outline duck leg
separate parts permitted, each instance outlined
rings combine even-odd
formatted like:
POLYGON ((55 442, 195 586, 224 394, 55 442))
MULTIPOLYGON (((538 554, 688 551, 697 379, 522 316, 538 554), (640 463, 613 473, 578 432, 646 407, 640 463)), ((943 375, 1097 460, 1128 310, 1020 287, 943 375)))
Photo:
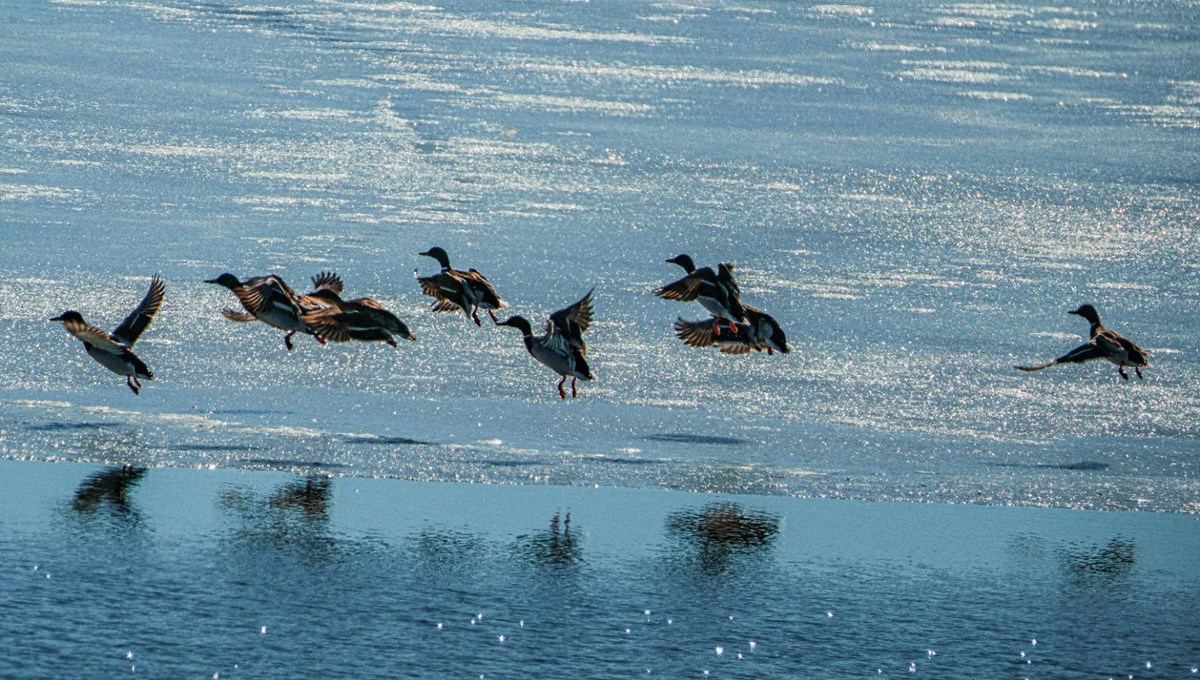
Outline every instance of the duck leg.
POLYGON ((498 325, 498 320, 493 310, 489 309, 487 311, 493 322, 498 325))
POLYGON ((720 319, 717 317, 713 317, 712 328, 713 328, 714 335, 720 336, 720 319))
POLYGON ((572 398, 577 398, 576 381, 577 379, 574 377, 572 377, 571 382, 571 394, 572 398))
POLYGON ((558 391, 561 399, 566 399, 566 394, 563 386, 566 380, 566 376, 564 375, 557 385, 558 391))
POLYGON ((730 320, 728 323, 730 331, 735 334, 737 333, 737 326, 734 321, 730 320))
POLYGON ((384 341, 388 344, 393 347, 397 347, 398 343, 391 337, 389 337, 384 341))
POLYGON ((291 339, 295 332, 293 331, 288 333, 284 336, 284 340, 287 351, 293 351, 294 347, 291 339))
POLYGON ((127 385, 136 396, 139 392, 139 387, 134 385, 132 381, 132 377, 127 375, 127 385))
POLYGON ((1119 373, 1124 380, 1128 381, 1129 377, 1125 371, 1123 366, 1118 366, 1119 373))
POLYGON ((1140 368, 1135 366, 1135 372, 1136 374, 1139 379, 1143 379, 1143 375, 1141 371, 1140 372, 1140 368))

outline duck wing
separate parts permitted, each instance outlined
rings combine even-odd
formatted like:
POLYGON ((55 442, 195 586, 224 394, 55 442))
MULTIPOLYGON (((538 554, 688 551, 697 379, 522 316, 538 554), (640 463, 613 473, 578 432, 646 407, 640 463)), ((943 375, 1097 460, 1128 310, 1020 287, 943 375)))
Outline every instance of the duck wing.
POLYGON ((261 281, 249 286, 244 286, 233 291, 247 312, 258 317, 272 308, 280 308, 297 317, 301 316, 301 311, 296 301, 297 296, 282 280, 274 276, 268 276, 261 281))
POLYGON ((119 355, 125 352, 129 348, 120 339, 113 336, 104 330, 81 321, 64 321, 63 324, 66 331, 89 346, 108 353, 119 355))
POLYGON ((566 337, 581 340, 582 333, 587 331, 593 318, 592 295, 594 288, 586 293, 579 301, 550 315, 548 329, 566 337))
POLYGON ((696 300, 699 295, 701 286, 704 282, 702 278, 693 273, 661 287, 653 291, 655 295, 670 300, 687 302, 696 300))
POLYGON ((678 317, 673 327, 677 337, 690 346, 700 348, 716 346, 723 352, 729 354, 744 354, 758 348, 747 332, 746 326, 738 324, 736 332, 725 329, 718 335, 713 330, 715 319, 696 321, 687 321, 678 317))
POLYGON ((311 278, 314 289, 314 293, 318 291, 326 290, 330 291, 339 296, 344 292, 344 283, 336 273, 332 272, 322 272, 311 278))
POLYGON ((472 267, 468 272, 456 272, 467 284, 471 289, 480 306, 486 309, 500 309, 509 305, 501 298, 493 285, 482 273, 472 267))
POLYGON ((148 291, 138 306, 133 310, 112 333, 112 337, 127 348, 132 348, 140 336, 144 332, 160 309, 163 303, 165 291, 162 279, 157 274, 152 278, 148 291))
POLYGON ((1106 346, 1095 339, 1073 349, 1064 355, 1046 363, 1030 366, 1015 366, 1019 370, 1029 372, 1041 370, 1060 363, 1078 363, 1095 359, 1104 358, 1112 355, 1111 346, 1106 346))

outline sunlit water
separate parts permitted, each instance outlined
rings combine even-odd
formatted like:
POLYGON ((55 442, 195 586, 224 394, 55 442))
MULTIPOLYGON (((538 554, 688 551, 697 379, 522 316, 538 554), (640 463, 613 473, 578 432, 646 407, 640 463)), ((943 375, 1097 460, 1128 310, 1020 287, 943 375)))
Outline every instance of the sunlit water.
MULTIPOLYGON (((749 495, 747 545, 695 547, 707 503, 669 500, 589 557, 560 566, 540 537, 567 504, 548 500, 513 525, 438 523, 436 509, 387 529, 294 499, 299 482, 247 481, 199 491, 198 513, 216 513, 195 541, 175 524, 150 538, 128 508, 94 515, 69 501, 75 479, 46 502, 64 517, 35 516, 43 531, 5 544, 7 591, 34 598, 10 626, 132 602, 131 620, 103 609, 129 641, 55 646, 57 630, 37 629, 8 668, 37 669, 41 653, 58 649, 60 668, 157 668, 160 675, 229 673, 238 659, 335 676, 364 657, 353 636, 370 636, 371 657, 442 672, 527 677, 539 666, 616 674, 835 675, 937 669, 946 677, 1024 677, 1022 651, 1037 659, 1046 625, 1076 637, 1049 677, 1086 673, 1187 675, 1198 643, 1179 634, 1179 610, 1195 604, 1195 567, 1159 585, 1153 548, 1182 519, 1020 514, 1023 522, 1083 521, 1087 533, 1009 532, 974 562, 893 571, 894 563, 943 550, 886 544, 870 564, 798 547, 812 498, 1198 512, 1200 243, 1200 23, 1194 2, 959 3, 599 2, 34 2, 0 3, 0 333, 0 457, 149 467, 140 495, 171 467, 254 468, 322 480, 343 509, 366 478, 522 484, 513 493, 552 494, 540 486, 663 488, 749 495), (417 252, 443 245, 457 267, 483 269, 513 308, 536 322, 595 287, 596 321, 589 332, 589 360, 597 377, 564 403, 513 330, 432 313, 412 274, 437 268, 417 252), (278 331, 221 318, 233 295, 201 280, 277 272, 299 289, 322 269, 340 272, 350 294, 376 297, 412 326, 417 343, 321 346, 304 337, 289 354, 278 331), (670 330, 675 318, 701 319, 701 307, 657 299, 649 291, 682 273, 664 259, 686 251, 703 264, 734 260, 745 300, 773 314, 787 330, 791 354, 732 357, 686 347, 670 330), (156 271, 167 281, 167 303, 137 348, 158 377, 136 397, 48 318, 72 308, 109 330, 138 302, 156 271), (1122 381, 1109 363, 1020 374, 1013 364, 1049 360, 1082 342, 1087 326, 1068 312, 1084 302, 1155 355, 1145 380, 1122 381), (347 611, 320 651, 277 634, 305 616, 325 622, 333 602, 347 611), (28 591, 39 561, 98 575, 75 590, 28 591), (442 633, 498 645, 466 665, 442 633), (172 595, 192 615, 158 619, 136 609, 172 595), (938 649, 961 630, 974 631, 958 658, 938 649), (171 647, 144 663, 142 634, 171 647), (679 629, 663 623, 673 603, 688 610, 679 629), (763 630, 776 637, 770 652, 746 646, 763 630), (137 572, 124 573, 123 550, 140 551, 137 572), (1130 631, 1145 632, 1144 648, 1119 647, 1130 631), (192 639, 199 611, 213 618, 192 639), (1099 609, 1075 608, 1082 591, 1099 609)), ((432 484, 411 493, 463 499, 481 487, 432 484)), ((597 533, 620 519, 575 511, 575 525, 597 533)), ((1008 510, 960 510, 994 531, 1008 510)))

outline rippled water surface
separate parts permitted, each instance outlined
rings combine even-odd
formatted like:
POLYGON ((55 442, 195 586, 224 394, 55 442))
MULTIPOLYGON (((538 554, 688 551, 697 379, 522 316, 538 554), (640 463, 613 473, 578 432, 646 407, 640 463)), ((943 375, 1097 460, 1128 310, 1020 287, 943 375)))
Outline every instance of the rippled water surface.
POLYGON ((233 678, 288 677, 593 677, 748 678, 805 677, 1170 678, 1193 677, 1200 653, 1194 614, 1200 603, 1200 577, 1193 564, 1200 542, 1196 516, 694 494, 649 490, 449 484, 264 472, 2 462, 0 483, 7 509, 0 521, 0 588, 5 594, 0 630, 6 642, 0 673, 6 677, 121 676, 233 678))

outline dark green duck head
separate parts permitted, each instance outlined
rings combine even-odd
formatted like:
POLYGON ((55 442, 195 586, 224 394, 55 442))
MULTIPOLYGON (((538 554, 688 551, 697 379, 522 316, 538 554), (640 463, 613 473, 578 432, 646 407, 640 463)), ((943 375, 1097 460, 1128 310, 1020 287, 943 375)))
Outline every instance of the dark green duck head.
POLYGON ((435 246, 426 251, 420 253, 418 255, 430 257, 438 261, 443 270, 450 269, 448 253, 443 248, 435 246))
POLYGON ((533 336, 532 327, 529 321, 525 318, 518 315, 510 317, 504 321, 496 322, 496 325, 510 326, 519 329, 526 336, 533 336))
POLYGON ((1091 304, 1084 304, 1078 308, 1067 313, 1081 316, 1092 324, 1096 325, 1100 324, 1100 318, 1096 309, 1091 304))
POLYGON ((230 273, 224 273, 214 279, 204 280, 205 283, 220 285, 232 290, 242 287, 242 283, 237 277, 230 273))
POLYGON ((681 254, 666 260, 666 262, 676 264, 685 270, 689 274, 693 273, 696 268, 693 260, 688 254, 681 254))

